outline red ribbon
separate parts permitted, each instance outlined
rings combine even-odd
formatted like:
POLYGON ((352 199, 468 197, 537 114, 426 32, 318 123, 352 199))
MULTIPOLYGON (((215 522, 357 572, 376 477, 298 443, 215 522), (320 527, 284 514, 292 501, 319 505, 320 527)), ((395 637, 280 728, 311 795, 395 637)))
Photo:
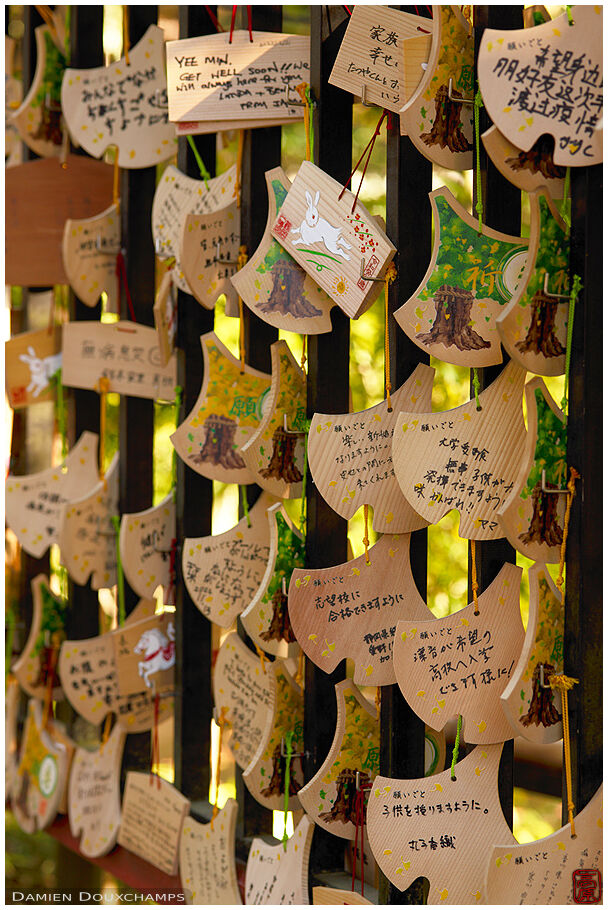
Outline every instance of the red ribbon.
POLYGON ((354 808, 355 814, 355 835, 353 849, 351 891, 355 892, 357 848, 357 843, 359 828, 361 832, 360 857, 361 859, 361 895, 364 896, 364 835, 366 808, 365 799, 367 791, 371 790, 371 785, 366 787, 362 787, 356 792, 354 808))
POLYGON ((384 120, 387 115, 387 110, 383 110, 372 137, 368 143, 352 171, 349 177, 341 191, 338 197, 340 201, 351 180, 364 157, 367 156, 363 170, 360 183, 355 196, 351 212, 354 213, 363 181, 371 156, 375 142, 380 132, 381 127, 384 120))
POLYGON ((116 273, 119 283, 119 291, 120 289, 120 282, 122 281, 125 290, 125 294, 130 315, 131 321, 137 322, 129 289, 127 278, 126 266, 123 254, 120 251, 117 255, 116 264, 116 273))

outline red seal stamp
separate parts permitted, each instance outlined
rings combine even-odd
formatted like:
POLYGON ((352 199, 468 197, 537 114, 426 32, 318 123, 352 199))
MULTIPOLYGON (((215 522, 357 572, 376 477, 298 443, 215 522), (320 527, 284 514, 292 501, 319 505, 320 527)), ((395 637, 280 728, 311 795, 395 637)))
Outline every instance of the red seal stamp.
POLYGON ((282 240, 286 239, 292 227, 291 223, 284 215, 280 214, 274 226, 273 233, 282 240))
POLYGON ((581 904, 597 904, 601 902, 602 888, 601 874, 599 870, 595 869, 577 869, 572 873, 573 889, 572 893, 574 903, 581 904))

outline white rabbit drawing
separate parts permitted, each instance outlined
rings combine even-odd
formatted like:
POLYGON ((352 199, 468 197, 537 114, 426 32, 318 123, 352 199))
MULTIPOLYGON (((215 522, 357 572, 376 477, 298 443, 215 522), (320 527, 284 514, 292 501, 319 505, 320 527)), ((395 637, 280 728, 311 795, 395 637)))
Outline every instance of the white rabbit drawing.
POLYGON ((310 192, 306 191, 305 194, 308 206, 305 217, 300 226, 292 230, 291 234, 300 234, 299 238, 292 241, 294 245, 302 243, 309 244, 322 241, 328 251, 341 256, 346 260, 350 261, 350 257, 342 247, 349 249, 353 248, 346 240, 340 236, 341 228, 332 226, 325 218, 319 216, 317 205, 320 197, 320 191, 316 192, 314 202, 310 192))
POLYGON ((61 353, 50 355, 43 359, 37 356, 35 350, 32 346, 28 346, 28 353, 20 355, 19 359, 28 365, 30 370, 30 382, 25 391, 32 393, 33 397, 37 397, 48 386, 50 377, 61 367, 62 359, 61 353))

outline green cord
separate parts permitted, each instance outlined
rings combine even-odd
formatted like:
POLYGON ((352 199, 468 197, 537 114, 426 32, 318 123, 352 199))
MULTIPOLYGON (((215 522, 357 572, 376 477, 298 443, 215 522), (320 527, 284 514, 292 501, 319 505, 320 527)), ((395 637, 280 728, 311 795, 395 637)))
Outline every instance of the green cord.
POLYGON ((311 99, 310 86, 305 90, 305 96, 307 100, 308 104, 307 112, 309 120, 309 132, 310 148, 311 160, 314 161, 314 116, 313 118, 314 101, 311 99))
POLYGON ((566 350, 565 361, 564 392, 561 404, 561 408, 566 418, 568 408, 568 391, 571 356, 575 306, 578 295, 583 286, 580 276, 575 274, 573 277, 569 303, 566 350))
POLYGON ((5 621, 7 632, 5 649, 5 683, 8 678, 11 668, 15 626, 15 614, 12 606, 6 610, 5 621))
POLYGON ((564 189, 562 201, 560 208, 560 213, 562 218, 566 224, 569 232, 571 225, 571 220, 569 208, 570 186, 571 169, 569 165, 566 169, 566 173, 564 181, 564 189))
POLYGON ((113 515, 111 519, 116 535, 116 550, 117 572, 117 588, 118 610, 118 623, 119 627, 123 626, 126 618, 125 605, 125 597, 124 576, 120 553, 119 543, 120 519, 119 515, 113 515))
POLYGON ((284 811, 284 830, 282 840, 285 852, 287 849, 288 836, 287 831, 287 821, 289 801, 290 774, 292 755, 292 742, 295 732, 291 730, 286 732, 284 741, 286 746, 285 769, 284 811))
POLYGON ((306 533, 306 482, 308 466, 307 455, 308 435, 311 424, 311 420, 306 420, 305 423, 304 448, 304 453, 302 477, 301 509, 300 518, 300 529, 303 536, 305 537, 306 533))
POLYGON ((247 493, 245 485, 240 485, 239 489, 240 493, 241 507, 244 515, 247 519, 247 524, 250 529, 252 525, 249 513, 249 508, 247 498, 247 493))
POLYGON ((483 106, 481 93, 479 87, 474 100, 474 124, 477 168, 476 169, 476 199, 475 210, 479 219, 479 234, 482 234, 483 224, 483 211, 482 188, 481 170, 480 149, 480 110, 483 106))
POLYGON ((566 5, 566 11, 568 19, 568 25, 573 27, 574 23, 572 15, 572 5, 566 5))
POLYGON ((473 383, 474 395, 476 402, 476 408, 478 412, 482 410, 479 397, 480 386, 480 382, 478 373, 477 368, 473 367, 473 383))
POLYGON ((459 715, 458 717, 456 733, 451 765, 451 779, 456 781, 455 771, 455 767, 457 763, 458 759, 459 748, 460 738, 462 723, 462 715, 459 715))
POLYGON ((188 143, 196 160, 201 176, 205 183, 206 188, 209 189, 209 183, 210 175, 197 149, 192 134, 187 136, 188 143))
MULTIPOLYGON (((180 385, 176 385, 174 391, 175 395, 174 416, 174 421, 176 430, 178 426, 183 394, 183 390, 180 385)), ((174 446, 172 456, 172 493, 173 501, 176 502, 177 478, 177 451, 174 446)))
POLYGON ((64 461, 68 453, 68 447, 66 423, 65 401, 64 396, 62 380, 62 371, 60 367, 50 378, 56 384, 56 402, 58 429, 61 437, 61 444, 62 458, 64 461))

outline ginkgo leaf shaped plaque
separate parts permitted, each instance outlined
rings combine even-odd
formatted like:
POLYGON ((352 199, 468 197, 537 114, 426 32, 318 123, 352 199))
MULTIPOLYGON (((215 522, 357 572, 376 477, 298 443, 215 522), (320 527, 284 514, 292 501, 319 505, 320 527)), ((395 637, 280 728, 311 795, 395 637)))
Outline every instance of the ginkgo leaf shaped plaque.
POLYGON ((427 272, 418 288, 404 305, 396 311, 395 318, 402 329, 420 348, 443 361, 468 366, 480 367, 502 362, 502 356, 496 320, 516 291, 527 261, 528 239, 510 236, 483 226, 480 235, 478 223, 444 186, 429 193, 435 226, 433 251, 427 272))
POLYGON ((5 343, 5 385, 9 406, 14 409, 22 408, 40 402, 54 400, 54 388, 50 381, 51 377, 62 365, 61 338, 61 330, 59 326, 44 329, 16 334, 5 343))
POLYGON ((226 311, 228 316, 238 314, 238 298, 230 277, 236 272, 240 245, 240 213, 236 200, 232 200, 223 207, 210 213, 196 214, 186 214, 181 241, 181 265, 187 282, 197 300, 208 309, 212 309, 220 295, 226 295, 226 311))
POLYGON ((316 414, 312 418, 308 441, 308 459, 311 473, 318 490, 334 511, 349 520, 363 504, 371 505, 374 511, 372 526, 378 533, 404 533, 419 529, 427 525, 430 521, 421 517, 405 499, 399 488, 393 465, 391 447, 400 409, 407 407, 416 413, 430 410, 434 369, 420 363, 402 386, 391 396, 392 411, 388 410, 386 400, 362 412, 336 415, 316 414))
POLYGON ((121 235, 119 210, 115 203, 96 216, 85 219, 68 219, 65 223, 62 246, 63 263, 66 275, 70 285, 80 300, 88 306, 92 307, 96 305, 103 291, 107 294, 106 312, 119 313, 119 297, 116 258, 120 248, 121 235))
POLYGON ((127 733, 116 723, 107 741, 93 752, 79 746, 73 760, 70 776, 68 809, 70 828, 73 837, 80 837, 79 850, 85 857, 97 857, 106 855, 115 846, 120 820, 121 803, 120 794, 120 775, 123 750, 127 733))
POLYGON ((240 454, 258 485, 280 499, 296 498, 301 496, 304 459, 304 435, 306 428, 306 374, 295 360, 286 342, 281 339, 270 346, 272 370, 272 379, 269 396, 266 400, 262 419, 256 431, 240 450, 240 454))
POLYGON ((570 824, 565 825, 549 836, 521 845, 507 842, 503 845, 493 847, 488 858, 485 885, 485 896, 488 904, 515 905, 521 904, 534 905, 601 904, 602 900, 601 874, 603 857, 603 788, 601 786, 586 806, 575 818, 576 837, 572 838, 570 824))
POLYGON ((333 888, 325 886, 314 886, 312 890, 313 896, 313 905, 373 905, 373 902, 362 896, 355 891, 333 888))
POLYGON ((130 49, 128 64, 124 57, 106 66, 88 69, 66 69, 63 79, 61 94, 61 104, 70 135, 88 154, 99 159, 110 146, 118 147, 118 165, 122 168, 141 168, 155 165, 170 158, 175 152, 174 126, 168 122, 167 107, 167 87, 165 74, 163 30, 151 24, 139 42, 130 49))
POLYGON ((531 28, 503 31, 485 28, 479 47, 478 78, 484 104, 491 119, 505 137, 520 149, 528 151, 541 136, 548 133, 555 138, 554 162, 559 165, 585 166, 600 163, 602 159, 602 130, 597 128, 602 117, 603 105, 602 82, 602 6, 577 6, 573 11, 531 28), (554 85, 564 79, 569 87, 562 116, 556 116, 554 85))
POLYGON ((30 834, 43 829, 52 823, 57 813, 67 770, 67 759, 65 747, 61 743, 55 742, 43 726, 42 704, 33 698, 28 705, 28 712, 23 735, 20 757, 11 797, 11 808, 17 822, 22 830, 30 834))
POLYGON ((289 777, 288 810, 293 811, 300 807, 297 793, 304 783, 302 763, 304 708, 302 688, 294 681, 282 660, 277 660, 265 669, 271 680, 272 705, 257 750, 243 774, 243 780, 253 797, 262 805, 269 809, 282 811, 285 806, 285 791, 287 784, 288 738, 291 734, 291 746, 294 756, 290 758, 289 777))
POLYGON ((525 370, 510 361, 495 381, 479 395, 480 412, 474 399, 453 410, 425 414, 406 412, 398 413, 392 451, 394 470, 402 491, 412 508, 428 523, 437 523, 451 508, 460 511, 459 534, 464 538, 479 540, 497 539, 504 535, 498 519, 498 514, 515 485, 526 435, 522 406, 525 370))
POLYGON ((48 579, 44 574, 40 574, 31 581, 33 608, 32 619, 27 639, 22 652, 12 665, 12 671, 22 689, 32 698, 44 699, 49 683, 52 683, 52 696, 55 701, 64 698, 55 667, 55 656, 53 652, 56 644, 51 637, 51 631, 59 632, 57 619, 65 615, 66 608, 61 600, 54 595, 50 588, 48 579))
POLYGON ((527 558, 548 563, 559 562, 562 541, 566 497, 556 491, 565 488, 567 472, 566 447, 567 430, 564 416, 553 400, 542 379, 537 377, 525 386, 528 429, 525 448, 526 458, 522 461, 512 494, 507 499, 498 517, 504 533, 512 545, 527 558))
POLYGON ((332 328, 329 312, 334 302, 318 284, 270 233, 292 184, 280 166, 265 173, 269 204, 267 222, 260 245, 241 269, 232 276, 231 280, 240 297, 257 316, 271 325, 287 331, 296 331, 304 335, 328 332, 332 328))
POLYGON ((484 744, 502 742, 512 737, 512 729, 503 712, 499 698, 513 675, 524 641, 519 602, 519 586, 522 569, 506 563, 495 579, 478 598, 478 616, 475 602, 445 618, 417 622, 403 621, 397 624, 393 650, 394 669, 401 692, 413 711, 427 723, 436 728, 442 728, 449 719, 456 715, 462 715, 466 742, 484 744))
POLYGON ((564 195, 564 180, 567 169, 562 165, 556 165, 553 160, 554 141, 546 135, 540 137, 528 152, 522 152, 505 137, 496 126, 492 126, 486 132, 482 133, 481 138, 488 155, 499 172, 510 182, 522 190, 531 193, 542 187, 546 187, 553 199, 562 200, 564 195))
POLYGON ((521 653, 510 680, 500 697, 505 714, 514 732, 530 741, 543 744, 559 741, 562 737, 562 721, 561 700, 549 684, 549 679, 553 674, 563 674, 564 622, 564 608, 561 595, 544 565, 536 563, 529 570, 529 612, 526 633, 521 653))
POLYGON ((230 798, 210 824, 200 824, 189 815, 184 818, 180 839, 179 854, 179 869, 181 882, 187 896, 188 903, 200 906, 219 905, 242 905, 238 884, 235 857, 235 835, 238 805, 234 799, 230 798))
POLYGON ((253 484, 254 479, 238 451, 256 431, 262 420, 264 407, 271 383, 271 377, 246 365, 242 371, 240 361, 233 357, 214 332, 201 336, 204 365, 204 380, 198 399, 193 409, 170 438, 181 459, 194 470, 206 477, 225 483, 253 484))
POLYGON ((273 680, 267 667, 263 667, 260 660, 235 633, 229 633, 219 648, 213 672, 213 688, 214 704, 218 715, 225 709, 227 722, 231 731, 229 745, 238 766, 245 769, 255 754, 272 710, 272 695, 273 680))
POLYGON ((296 569, 292 574, 288 597, 291 624, 299 644, 310 660, 326 672, 332 672, 343 658, 354 660, 354 682, 360 685, 389 685, 396 682, 392 658, 393 640, 398 620, 407 618, 416 621, 432 618, 432 614, 419 594, 412 575, 409 552, 410 536, 385 534, 369 551, 369 565, 364 555, 341 565, 324 569, 296 569))
POLYGON ((367 830, 372 852, 380 868, 397 889, 404 891, 416 877, 423 876, 430 881, 427 904, 450 906, 461 904, 484 905, 484 864, 479 861, 487 853, 488 843, 497 842, 517 844, 503 816, 498 793, 497 778, 503 743, 475 748, 456 765, 454 781, 449 769, 430 778, 402 780, 377 776, 373 782, 367 809, 367 830))
POLYGON ((95 433, 84 432, 66 457, 62 464, 31 475, 19 476, 9 475, 6 481, 5 494, 6 521, 25 551, 38 559, 44 554, 50 545, 58 542, 62 507, 71 500, 80 498, 87 493, 98 483, 97 452, 98 437, 95 433))
POLYGON ((502 342, 511 357, 529 371, 543 375, 559 375, 564 372, 568 315, 569 265, 569 242, 568 229, 546 192, 542 190, 530 195, 530 243, 527 264, 516 292, 497 320, 497 326, 502 342))
POLYGON ((244 628, 258 647, 269 653, 282 658, 293 657, 299 650, 289 617, 287 590, 292 571, 296 568, 304 567, 305 561, 305 545, 302 535, 295 527, 281 504, 279 502, 267 510, 267 514, 270 525, 270 549, 268 565, 258 591, 249 605, 240 616, 244 628))
POLYGON ((116 583, 116 538, 111 519, 118 511, 118 488, 119 454, 115 453, 104 480, 99 481, 89 493, 77 499, 73 499, 62 507, 60 519, 59 545, 63 563, 74 581, 83 586, 90 577, 92 589, 108 588, 116 583))
POLYGON ((186 219, 189 214, 198 215, 214 212, 225 207, 232 201, 235 191, 236 167, 232 166, 222 174, 205 180, 192 178, 184 174, 174 165, 169 165, 163 173, 155 192, 152 210, 152 232, 157 254, 161 259, 175 257, 174 274, 177 287, 187 293, 192 293, 182 267, 182 237, 186 219))
MULTIPOLYGON (((474 95, 474 39, 472 27, 456 5, 433 5, 431 53, 423 75, 413 96, 409 98, 400 111, 401 132, 406 133, 419 151, 436 164, 449 169, 465 170, 473 167, 473 107, 471 103, 474 95)), ((407 60, 408 44, 404 41, 403 50, 407 60)))
POLYGON ((9 121, 15 125, 23 141, 37 156, 44 157, 60 156, 63 148, 63 129, 59 87, 65 66, 65 57, 54 43, 49 27, 41 24, 34 31, 36 43, 36 70, 28 93, 17 110, 12 113, 9 121))
POLYGON ((340 307, 351 318, 357 318, 368 309, 381 292, 383 285, 381 281, 366 281, 365 277, 383 278, 396 252, 396 248, 361 202, 357 201, 353 210, 354 195, 348 190, 343 190, 339 183, 311 162, 303 161, 272 228, 272 234, 307 272, 317 279, 319 285, 340 307))
POLYGON ((247 862, 245 886, 245 902, 249 905, 305 905, 309 904, 308 889, 308 871, 310 851, 315 826, 308 816, 304 815, 286 845, 279 843, 275 846, 268 844, 260 838, 253 838, 247 862))
POLYGON ((175 542, 175 503, 172 491, 158 505, 137 513, 123 513, 121 520, 119 543, 121 560, 126 579, 134 591, 141 597, 151 599, 158 585, 163 585, 163 603, 168 604, 174 603, 174 584, 171 576, 172 546, 175 542))
POLYGON ((185 538, 183 545, 182 566, 185 583, 189 593, 199 610, 209 619, 224 628, 228 628, 254 597, 260 585, 268 564, 270 531, 266 511, 275 501, 264 491, 249 512, 231 529, 221 534, 198 538, 185 538))

